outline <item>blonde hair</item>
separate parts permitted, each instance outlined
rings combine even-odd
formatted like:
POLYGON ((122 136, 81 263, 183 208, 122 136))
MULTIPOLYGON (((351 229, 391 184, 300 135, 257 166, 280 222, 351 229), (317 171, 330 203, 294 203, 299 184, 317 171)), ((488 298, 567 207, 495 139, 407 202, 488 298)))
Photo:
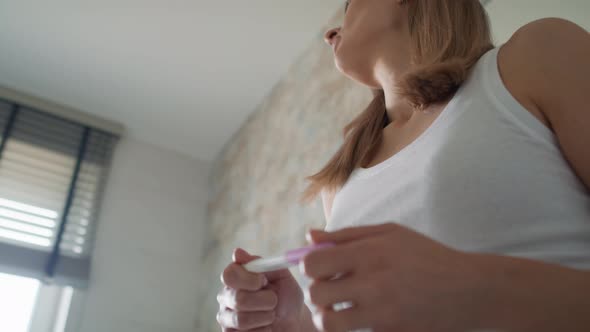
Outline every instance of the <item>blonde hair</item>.
MULTIPOLYGON (((491 36, 489 19, 483 6, 479 0, 410 0, 404 5, 408 5, 411 61, 412 68, 398 80, 396 92, 408 102, 414 109, 422 111, 432 104, 451 98, 461 85, 466 80, 471 69, 482 55, 494 47, 491 36)), ((303 201, 309 201, 316 197, 322 190, 335 191, 345 184, 352 172, 357 168, 370 162, 382 140, 382 131, 388 120, 385 105, 385 99, 383 90, 375 90, 373 99, 366 109, 344 128, 344 142, 340 148, 324 167, 317 173, 306 178, 311 182, 303 195, 303 201)))

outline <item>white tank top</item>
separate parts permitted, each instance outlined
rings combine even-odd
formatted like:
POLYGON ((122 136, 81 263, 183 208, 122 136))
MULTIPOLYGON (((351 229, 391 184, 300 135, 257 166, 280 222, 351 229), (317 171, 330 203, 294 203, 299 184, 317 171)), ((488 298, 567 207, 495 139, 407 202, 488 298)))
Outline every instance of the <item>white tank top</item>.
POLYGON ((565 160, 551 131, 520 104, 507 90, 500 77, 497 64, 498 46, 482 56, 466 81, 428 129, 419 138, 385 161, 373 167, 356 169, 345 185, 335 195, 326 230, 331 231, 346 227, 395 222, 420 232, 451 247, 464 251, 492 253, 524 257, 581 269, 590 269, 590 193, 565 160))

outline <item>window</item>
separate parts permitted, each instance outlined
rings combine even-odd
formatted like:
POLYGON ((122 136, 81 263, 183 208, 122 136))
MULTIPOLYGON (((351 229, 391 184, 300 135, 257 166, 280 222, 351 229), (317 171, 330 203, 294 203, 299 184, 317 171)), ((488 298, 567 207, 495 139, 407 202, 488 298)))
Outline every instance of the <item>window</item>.
POLYGON ((28 332, 36 299, 40 283, 38 280, 10 275, 4 274, 0 274, 0 294, 3 294, 0 298, 0 311, 3 317, 0 321, 0 331, 23 332, 28 332))
POLYGON ((3 316, 11 319, 0 319, 0 331, 28 332, 45 331, 60 332, 65 330, 71 301, 75 298, 76 290, 87 287, 90 270, 93 241, 103 188, 106 181, 111 158, 118 136, 105 131, 65 119, 22 104, 0 99, 0 295, 0 308, 3 316))

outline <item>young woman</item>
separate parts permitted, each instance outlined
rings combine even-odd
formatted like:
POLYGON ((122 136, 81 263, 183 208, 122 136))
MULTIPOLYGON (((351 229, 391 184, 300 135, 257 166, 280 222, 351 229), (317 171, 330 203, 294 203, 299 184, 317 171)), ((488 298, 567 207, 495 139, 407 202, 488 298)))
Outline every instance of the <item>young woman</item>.
POLYGON ((497 49, 492 45, 487 18, 479 0, 349 0, 343 26, 326 32, 326 42, 333 48, 336 65, 343 74, 375 91, 375 100, 345 130, 345 140, 340 150, 319 173, 311 177, 307 197, 322 193, 329 232, 311 231, 307 238, 312 243, 333 242, 337 245, 308 254, 299 267, 313 281, 303 292, 287 270, 264 274, 247 273, 240 265, 256 258, 239 248, 221 277, 225 286, 219 294, 220 310, 217 318, 224 331, 275 331, 286 332, 371 330, 376 332, 457 331, 497 330, 502 331, 590 331, 590 123, 590 36, 585 30, 568 21, 552 18, 535 21, 519 29, 510 40, 497 49), (302 300, 304 291, 315 308, 311 312, 302 300), (342 303, 349 303, 342 311, 334 306, 342 303))

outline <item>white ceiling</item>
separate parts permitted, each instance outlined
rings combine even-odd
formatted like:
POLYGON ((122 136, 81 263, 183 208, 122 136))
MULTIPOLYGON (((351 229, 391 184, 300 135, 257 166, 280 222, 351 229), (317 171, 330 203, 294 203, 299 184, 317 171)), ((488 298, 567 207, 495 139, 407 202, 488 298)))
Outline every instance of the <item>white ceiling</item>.
POLYGON ((82 110, 124 124, 132 137, 204 160, 212 160, 226 142, 312 40, 344 1, 338 0, 144 0, 63 1, 0 0, 0 84, 82 110))

